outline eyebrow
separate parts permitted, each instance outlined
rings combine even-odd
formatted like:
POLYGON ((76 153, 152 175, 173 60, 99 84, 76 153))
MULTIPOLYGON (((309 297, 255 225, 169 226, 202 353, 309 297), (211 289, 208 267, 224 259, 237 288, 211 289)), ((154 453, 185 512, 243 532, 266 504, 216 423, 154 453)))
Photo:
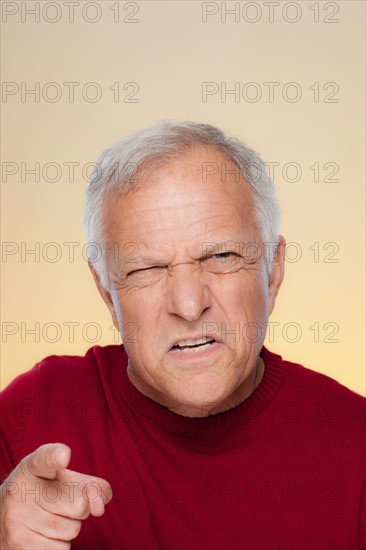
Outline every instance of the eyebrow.
MULTIPOLYGON (((242 239, 235 239, 231 237, 222 237, 222 239, 206 241, 200 243, 201 250, 199 255, 189 257, 194 261, 199 261, 204 259, 213 254, 218 254, 226 252, 235 252, 242 255, 244 247, 254 244, 260 245, 258 242, 252 241, 245 241, 242 239)), ((164 266, 169 265, 170 262, 163 259, 162 256, 157 255, 155 256, 137 253, 134 255, 127 255, 118 259, 120 260, 116 264, 119 269, 129 268, 135 266, 138 268, 142 267, 159 266, 164 266)))
POLYGON ((206 249, 203 255, 206 256, 210 254, 215 254, 224 252, 229 251, 235 251, 240 253, 244 247, 248 245, 253 243, 253 241, 249 241, 245 242, 243 239, 224 238, 219 241, 209 241, 202 243, 202 247, 206 244, 206 249))
POLYGON ((130 266, 137 265, 135 266, 140 266, 142 265, 147 267, 152 266, 160 266, 167 265, 167 262, 165 262, 157 258, 154 258, 140 255, 135 257, 133 260, 129 261, 123 261, 123 259, 121 263, 124 267, 126 265, 130 266))

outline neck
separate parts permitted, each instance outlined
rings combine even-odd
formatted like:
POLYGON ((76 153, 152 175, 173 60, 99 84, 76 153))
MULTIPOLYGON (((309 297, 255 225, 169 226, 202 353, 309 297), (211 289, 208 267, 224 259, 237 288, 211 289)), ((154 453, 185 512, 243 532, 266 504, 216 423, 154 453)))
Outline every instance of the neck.
POLYGON ((210 416, 225 412, 236 407, 246 400, 255 390, 262 380, 265 368, 263 359, 259 356, 255 366, 252 370, 249 375, 236 389, 228 398, 223 401, 216 404, 210 404, 210 407, 203 407, 202 404, 192 405, 184 405, 181 403, 174 402, 165 395, 160 392, 147 392, 144 384, 141 379, 136 373, 134 369, 128 368, 128 375, 131 382, 143 395, 164 406, 172 412, 178 415, 193 418, 201 418, 210 416))
POLYGON ((200 418, 215 415, 227 411, 236 407, 245 401, 255 390, 261 382, 265 368, 264 362, 262 358, 258 357, 257 363, 250 374, 236 390, 224 401, 216 405, 212 405, 212 407, 203 409, 203 407, 195 409, 191 406, 184 409, 181 405, 177 406, 168 406, 169 410, 179 415, 194 418, 200 418))

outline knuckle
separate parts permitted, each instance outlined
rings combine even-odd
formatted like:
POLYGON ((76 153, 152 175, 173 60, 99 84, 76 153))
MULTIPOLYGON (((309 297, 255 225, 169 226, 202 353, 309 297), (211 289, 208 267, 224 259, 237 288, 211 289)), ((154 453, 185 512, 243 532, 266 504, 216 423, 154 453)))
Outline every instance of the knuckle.
POLYGON ((63 520, 62 516, 58 516, 54 514, 49 514, 44 520, 44 526, 48 529, 52 531, 62 531, 63 529, 64 520, 63 520))
POLYGON ((103 480, 104 482, 104 487, 105 491, 110 492, 112 492, 112 488, 109 482, 105 480, 103 480))
POLYGON ((78 498, 75 501, 72 508, 72 517, 78 519, 84 519, 88 517, 90 513, 90 505, 88 501, 86 500, 82 494, 80 494, 78 498))
POLYGON ((72 540, 76 538, 79 534, 81 529, 81 526, 82 524, 80 520, 72 520, 72 524, 70 527, 70 537, 69 535, 70 540, 72 540))
POLYGON ((112 489, 110 483, 107 481, 101 478, 96 478, 95 480, 95 484, 96 492, 97 494, 98 492, 101 497, 103 495, 107 497, 112 493, 112 489))
POLYGON ((46 529, 46 531, 57 535, 57 538, 61 539, 65 539, 64 543, 77 537, 80 532, 81 526, 81 521, 79 520, 68 518, 54 514, 50 514, 44 521, 44 526, 46 529))

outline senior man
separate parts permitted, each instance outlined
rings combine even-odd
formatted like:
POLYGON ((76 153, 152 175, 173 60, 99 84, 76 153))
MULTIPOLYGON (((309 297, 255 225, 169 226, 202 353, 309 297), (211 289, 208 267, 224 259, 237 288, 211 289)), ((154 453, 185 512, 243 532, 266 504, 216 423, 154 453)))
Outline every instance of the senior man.
POLYGON ((49 356, 12 382, 3 392, 3 422, 1 439, 2 495, 1 548, 48 548, 150 550, 366 550, 366 452, 365 399, 330 378, 288 361, 263 346, 268 321, 284 276, 284 238, 279 235, 279 214, 273 185, 266 175, 261 157, 244 144, 210 125, 166 120, 122 140, 102 154, 88 188, 85 221, 88 239, 104 251, 88 263, 99 291, 123 339, 123 345, 94 346, 83 356, 49 356))

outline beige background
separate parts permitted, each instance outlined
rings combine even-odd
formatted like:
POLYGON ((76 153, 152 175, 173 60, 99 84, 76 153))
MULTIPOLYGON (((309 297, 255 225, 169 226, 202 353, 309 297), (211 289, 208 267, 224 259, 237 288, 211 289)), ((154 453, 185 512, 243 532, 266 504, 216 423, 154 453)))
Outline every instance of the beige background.
POLYGON ((2 311, 2 387, 48 354, 82 354, 94 344, 104 345, 116 341, 109 315, 96 290, 81 252, 84 242, 82 219, 87 166, 100 152, 118 138, 163 118, 186 119, 212 123, 239 137, 260 152, 266 161, 279 163, 274 174, 282 210, 282 233, 291 245, 289 261, 299 255, 298 262, 286 261, 286 278, 271 322, 277 323, 272 340, 266 342, 271 350, 331 377, 365 396, 364 337, 364 73, 364 3, 360 1, 323 2, 281 2, 272 15, 267 2, 239 2, 239 14, 225 16, 223 6, 231 10, 236 3, 183 1, 109 2, 80 2, 74 6, 74 23, 65 2, 39 2, 39 13, 30 14, 36 2, 2 2, 2 78, 5 89, 2 99, 2 311), (202 82, 210 82, 213 90, 225 91, 239 85, 240 97, 217 93, 202 100, 202 82), (66 82, 78 83, 72 103, 66 82), (33 167, 39 162, 40 179, 25 171, 33 167), (38 86, 40 90, 39 101, 25 91, 38 86), (273 101, 269 99, 268 82, 276 82, 273 101), (288 163, 298 163, 302 173, 298 182, 295 171, 288 163), (78 243, 72 262, 69 242, 78 243), (70 178, 70 163, 76 163, 74 178, 70 178), (24 253, 39 246, 39 256, 24 253), (128 94, 137 90, 134 102, 128 102, 128 94), (315 181, 315 163, 319 163, 319 181, 315 181), (263 96, 256 102, 250 101, 256 91, 263 96), (202 20, 205 10, 212 10, 205 24, 202 20), (97 88, 101 94, 99 101, 92 101, 97 88), (291 101, 296 91, 302 93, 298 101, 291 101), (119 102, 114 102, 117 88, 120 92, 119 102), (338 172, 328 181, 335 166, 338 172), (62 95, 53 102, 57 90, 62 95), (74 337, 69 337, 73 323, 74 337))

